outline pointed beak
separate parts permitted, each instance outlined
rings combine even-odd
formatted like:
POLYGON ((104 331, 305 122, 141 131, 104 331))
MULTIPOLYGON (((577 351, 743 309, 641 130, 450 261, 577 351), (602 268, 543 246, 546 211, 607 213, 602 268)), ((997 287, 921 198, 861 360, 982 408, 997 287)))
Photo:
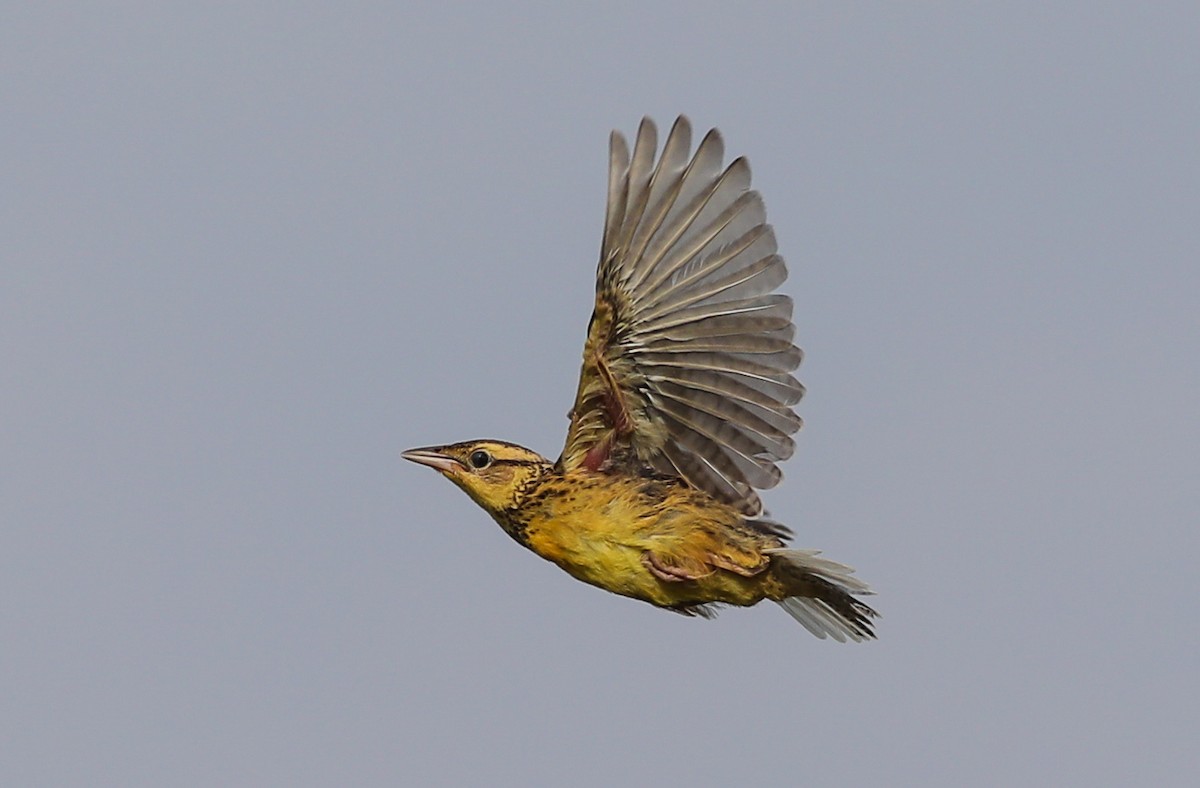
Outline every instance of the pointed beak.
POLYGON ((457 470, 462 467, 460 462, 434 448, 410 449, 402 453, 400 457, 413 462, 431 467, 443 473, 447 473, 457 470))

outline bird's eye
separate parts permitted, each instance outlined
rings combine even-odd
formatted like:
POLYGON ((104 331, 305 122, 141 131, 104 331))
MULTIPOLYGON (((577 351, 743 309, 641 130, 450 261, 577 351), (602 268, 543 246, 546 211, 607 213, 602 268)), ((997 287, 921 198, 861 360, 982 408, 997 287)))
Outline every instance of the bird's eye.
POLYGON ((469 456, 469 463, 474 469, 479 470, 487 467, 492 462, 492 458, 490 454, 483 450, 476 450, 469 456))

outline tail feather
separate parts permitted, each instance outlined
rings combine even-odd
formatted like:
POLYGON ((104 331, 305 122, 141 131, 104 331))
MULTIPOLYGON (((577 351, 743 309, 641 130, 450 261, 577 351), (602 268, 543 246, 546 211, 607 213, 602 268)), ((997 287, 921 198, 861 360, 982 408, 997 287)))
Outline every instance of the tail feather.
POLYGON ((840 642, 851 640, 858 642, 875 637, 872 619, 878 617, 878 612, 854 597, 873 593, 867 584, 854 576, 852 567, 820 557, 818 550, 775 549, 766 552, 772 553, 772 571, 782 589, 775 601, 796 620, 818 638, 831 637, 840 642))

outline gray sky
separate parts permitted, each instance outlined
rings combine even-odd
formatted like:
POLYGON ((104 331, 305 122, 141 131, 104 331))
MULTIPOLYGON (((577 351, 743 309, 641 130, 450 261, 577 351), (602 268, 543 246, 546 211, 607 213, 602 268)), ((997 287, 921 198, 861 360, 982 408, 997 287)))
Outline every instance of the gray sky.
POLYGON ((440 784, 1185 785, 1200 771, 1197 606, 1200 337, 1200 13, 1194 4, 1016 4, 751 11, 724 4, 607 4, 585 12, 548 3, 487 12, 412 5, 259 3, 199 9, 135 3, 83 11, 13 3, 0 13, 0 430, 0 783, 7 785, 235 785, 440 784), (562 444, 588 314, 603 212, 607 133, 651 113, 665 127, 678 111, 723 130, 731 154, 748 154, 790 270, 808 390, 798 451, 766 505, 808 545, 855 566, 879 590, 880 641, 858 646, 817 641, 773 605, 692 621, 589 588, 516 546, 455 487, 397 456, 406 447, 477 437, 509 438, 555 457, 562 444))

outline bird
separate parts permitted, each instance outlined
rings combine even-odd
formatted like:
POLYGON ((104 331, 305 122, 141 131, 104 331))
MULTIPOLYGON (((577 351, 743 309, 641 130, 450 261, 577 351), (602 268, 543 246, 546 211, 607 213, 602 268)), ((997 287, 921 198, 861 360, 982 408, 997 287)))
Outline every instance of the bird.
POLYGON ((746 607, 768 600, 776 603, 815 636, 844 642, 874 639, 876 612, 859 598, 874 593, 847 565, 824 558, 818 550, 788 548, 791 530, 766 514, 757 491, 776 487, 782 477, 778 464, 792 456, 802 422, 793 409, 806 390, 793 375, 803 355, 795 343, 791 298, 775 291, 788 274, 744 156, 725 164, 724 140, 718 129, 709 130, 693 151, 691 121, 678 116, 658 153, 658 129, 651 118, 641 120, 632 149, 619 130, 610 134, 607 197, 593 311, 588 325, 579 381, 564 448, 556 461, 514 443, 488 438, 406 450, 402 458, 437 470, 487 512, 513 540, 587 584, 685 615, 710 618, 723 606, 746 607))

